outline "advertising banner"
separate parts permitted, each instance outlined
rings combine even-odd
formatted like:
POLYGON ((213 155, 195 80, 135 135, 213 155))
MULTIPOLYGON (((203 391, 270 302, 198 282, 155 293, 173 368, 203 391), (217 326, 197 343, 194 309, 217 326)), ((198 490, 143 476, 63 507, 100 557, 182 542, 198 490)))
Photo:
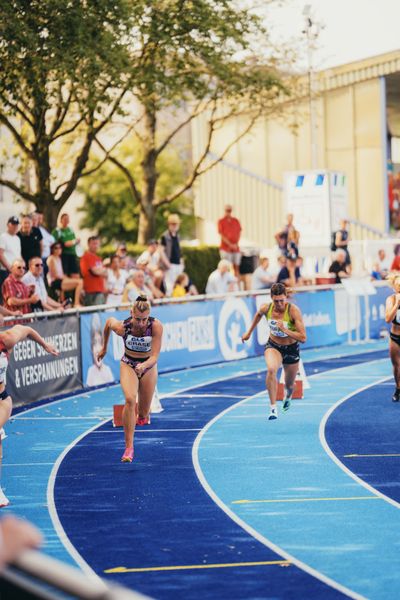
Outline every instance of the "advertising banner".
POLYGON ((54 345, 59 352, 59 356, 54 356, 47 353, 37 343, 30 339, 26 339, 18 343, 11 352, 7 374, 7 388, 15 404, 24 404, 81 389, 82 385, 79 326, 79 319, 73 315, 63 317, 59 319, 43 320, 30 324, 46 341, 54 345))
MULTIPOLYGON (((157 306, 152 309, 152 314, 163 323, 163 336, 161 352, 158 367, 160 372, 207 364, 221 361, 238 359, 256 355, 255 335, 250 343, 242 344, 241 336, 250 325, 255 309, 254 298, 231 298, 223 301, 194 302, 157 306)), ((119 380, 119 363, 124 351, 122 338, 112 333, 109 341, 107 355, 102 363, 97 362, 96 355, 102 346, 103 340, 102 333, 106 320, 111 317, 122 320, 129 316, 129 311, 108 311, 81 315, 82 362, 82 376, 85 387, 91 387, 119 380)))
MULTIPOLYGON (((267 319, 262 319, 250 341, 243 344, 240 338, 249 327, 256 311, 263 304, 270 302, 269 294, 253 297, 229 298, 225 300, 212 300, 155 306, 151 313, 163 323, 163 341, 157 369, 161 372, 262 355, 269 333, 267 319)), ((302 349, 348 342, 349 333, 359 329, 361 336, 365 337, 365 298, 349 297, 344 289, 304 291, 294 294, 291 300, 301 309, 307 333, 307 340, 302 349)), ((96 355, 103 343, 102 333, 106 319, 112 316, 121 321, 130 315, 128 311, 106 310, 108 311, 81 315, 82 365, 83 384, 87 388, 119 380, 119 363, 124 351, 122 338, 111 333, 107 355, 102 363, 97 362, 96 355)), ((384 306, 386 297, 391 291, 387 288, 379 288, 376 295, 368 297, 369 307, 370 338, 379 338, 384 328, 384 306)))

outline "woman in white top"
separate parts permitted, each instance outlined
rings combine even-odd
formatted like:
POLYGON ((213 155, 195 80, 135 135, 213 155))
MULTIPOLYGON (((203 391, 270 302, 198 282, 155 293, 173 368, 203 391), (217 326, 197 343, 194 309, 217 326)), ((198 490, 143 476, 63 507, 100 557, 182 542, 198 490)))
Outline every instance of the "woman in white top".
POLYGON ((119 256, 115 255, 111 257, 110 267, 109 265, 106 285, 108 294, 107 297, 107 304, 111 304, 116 306, 122 303, 122 297, 128 275, 128 272, 124 269, 120 269, 120 260, 119 256))
POLYGON ((68 291, 74 291, 74 307, 77 308, 81 306, 80 299, 83 286, 83 280, 79 277, 69 277, 64 274, 61 258, 62 250, 62 244, 59 242, 55 242, 51 247, 51 253, 47 260, 48 272, 47 276, 50 289, 54 292, 60 292, 60 300, 64 300, 64 296, 63 292, 68 291))

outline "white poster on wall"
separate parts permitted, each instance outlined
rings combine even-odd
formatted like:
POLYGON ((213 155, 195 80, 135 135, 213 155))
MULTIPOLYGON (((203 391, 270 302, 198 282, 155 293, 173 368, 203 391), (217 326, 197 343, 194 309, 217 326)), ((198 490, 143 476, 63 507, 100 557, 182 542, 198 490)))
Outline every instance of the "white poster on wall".
POLYGON ((286 206, 286 212, 294 214, 294 223, 301 236, 301 244, 309 246, 330 246, 331 232, 338 229, 339 220, 347 215, 347 196, 346 179, 344 174, 322 170, 314 170, 312 171, 298 171, 286 173, 284 183, 286 206))

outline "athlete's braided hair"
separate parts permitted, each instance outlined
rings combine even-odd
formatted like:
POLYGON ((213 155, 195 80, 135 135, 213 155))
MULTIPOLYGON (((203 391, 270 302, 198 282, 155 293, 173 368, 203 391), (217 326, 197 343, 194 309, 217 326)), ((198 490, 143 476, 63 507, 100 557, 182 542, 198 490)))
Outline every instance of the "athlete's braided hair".
POLYGON ((151 306, 150 302, 148 298, 145 294, 142 294, 137 297, 134 303, 134 307, 135 307, 142 313, 148 311, 146 310, 150 310, 151 306))

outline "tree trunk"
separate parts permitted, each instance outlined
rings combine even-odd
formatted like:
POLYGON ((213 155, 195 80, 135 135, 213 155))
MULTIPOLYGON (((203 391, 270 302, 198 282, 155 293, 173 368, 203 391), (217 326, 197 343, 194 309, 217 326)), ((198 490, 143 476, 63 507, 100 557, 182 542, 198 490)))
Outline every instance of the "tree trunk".
POLYGON ((138 238, 137 240, 139 244, 146 244, 150 239, 155 237, 155 222, 156 212, 152 204, 150 204, 146 213, 142 208, 139 216, 138 233, 138 238))
POLYGON ((141 163, 143 178, 143 189, 138 231, 138 243, 146 243, 150 238, 155 237, 155 220, 156 210, 154 204, 157 180, 159 175, 157 171, 157 159, 155 133, 156 133, 156 112, 154 108, 150 106, 146 106, 144 123, 145 127, 145 133, 143 143, 143 159, 141 163))

